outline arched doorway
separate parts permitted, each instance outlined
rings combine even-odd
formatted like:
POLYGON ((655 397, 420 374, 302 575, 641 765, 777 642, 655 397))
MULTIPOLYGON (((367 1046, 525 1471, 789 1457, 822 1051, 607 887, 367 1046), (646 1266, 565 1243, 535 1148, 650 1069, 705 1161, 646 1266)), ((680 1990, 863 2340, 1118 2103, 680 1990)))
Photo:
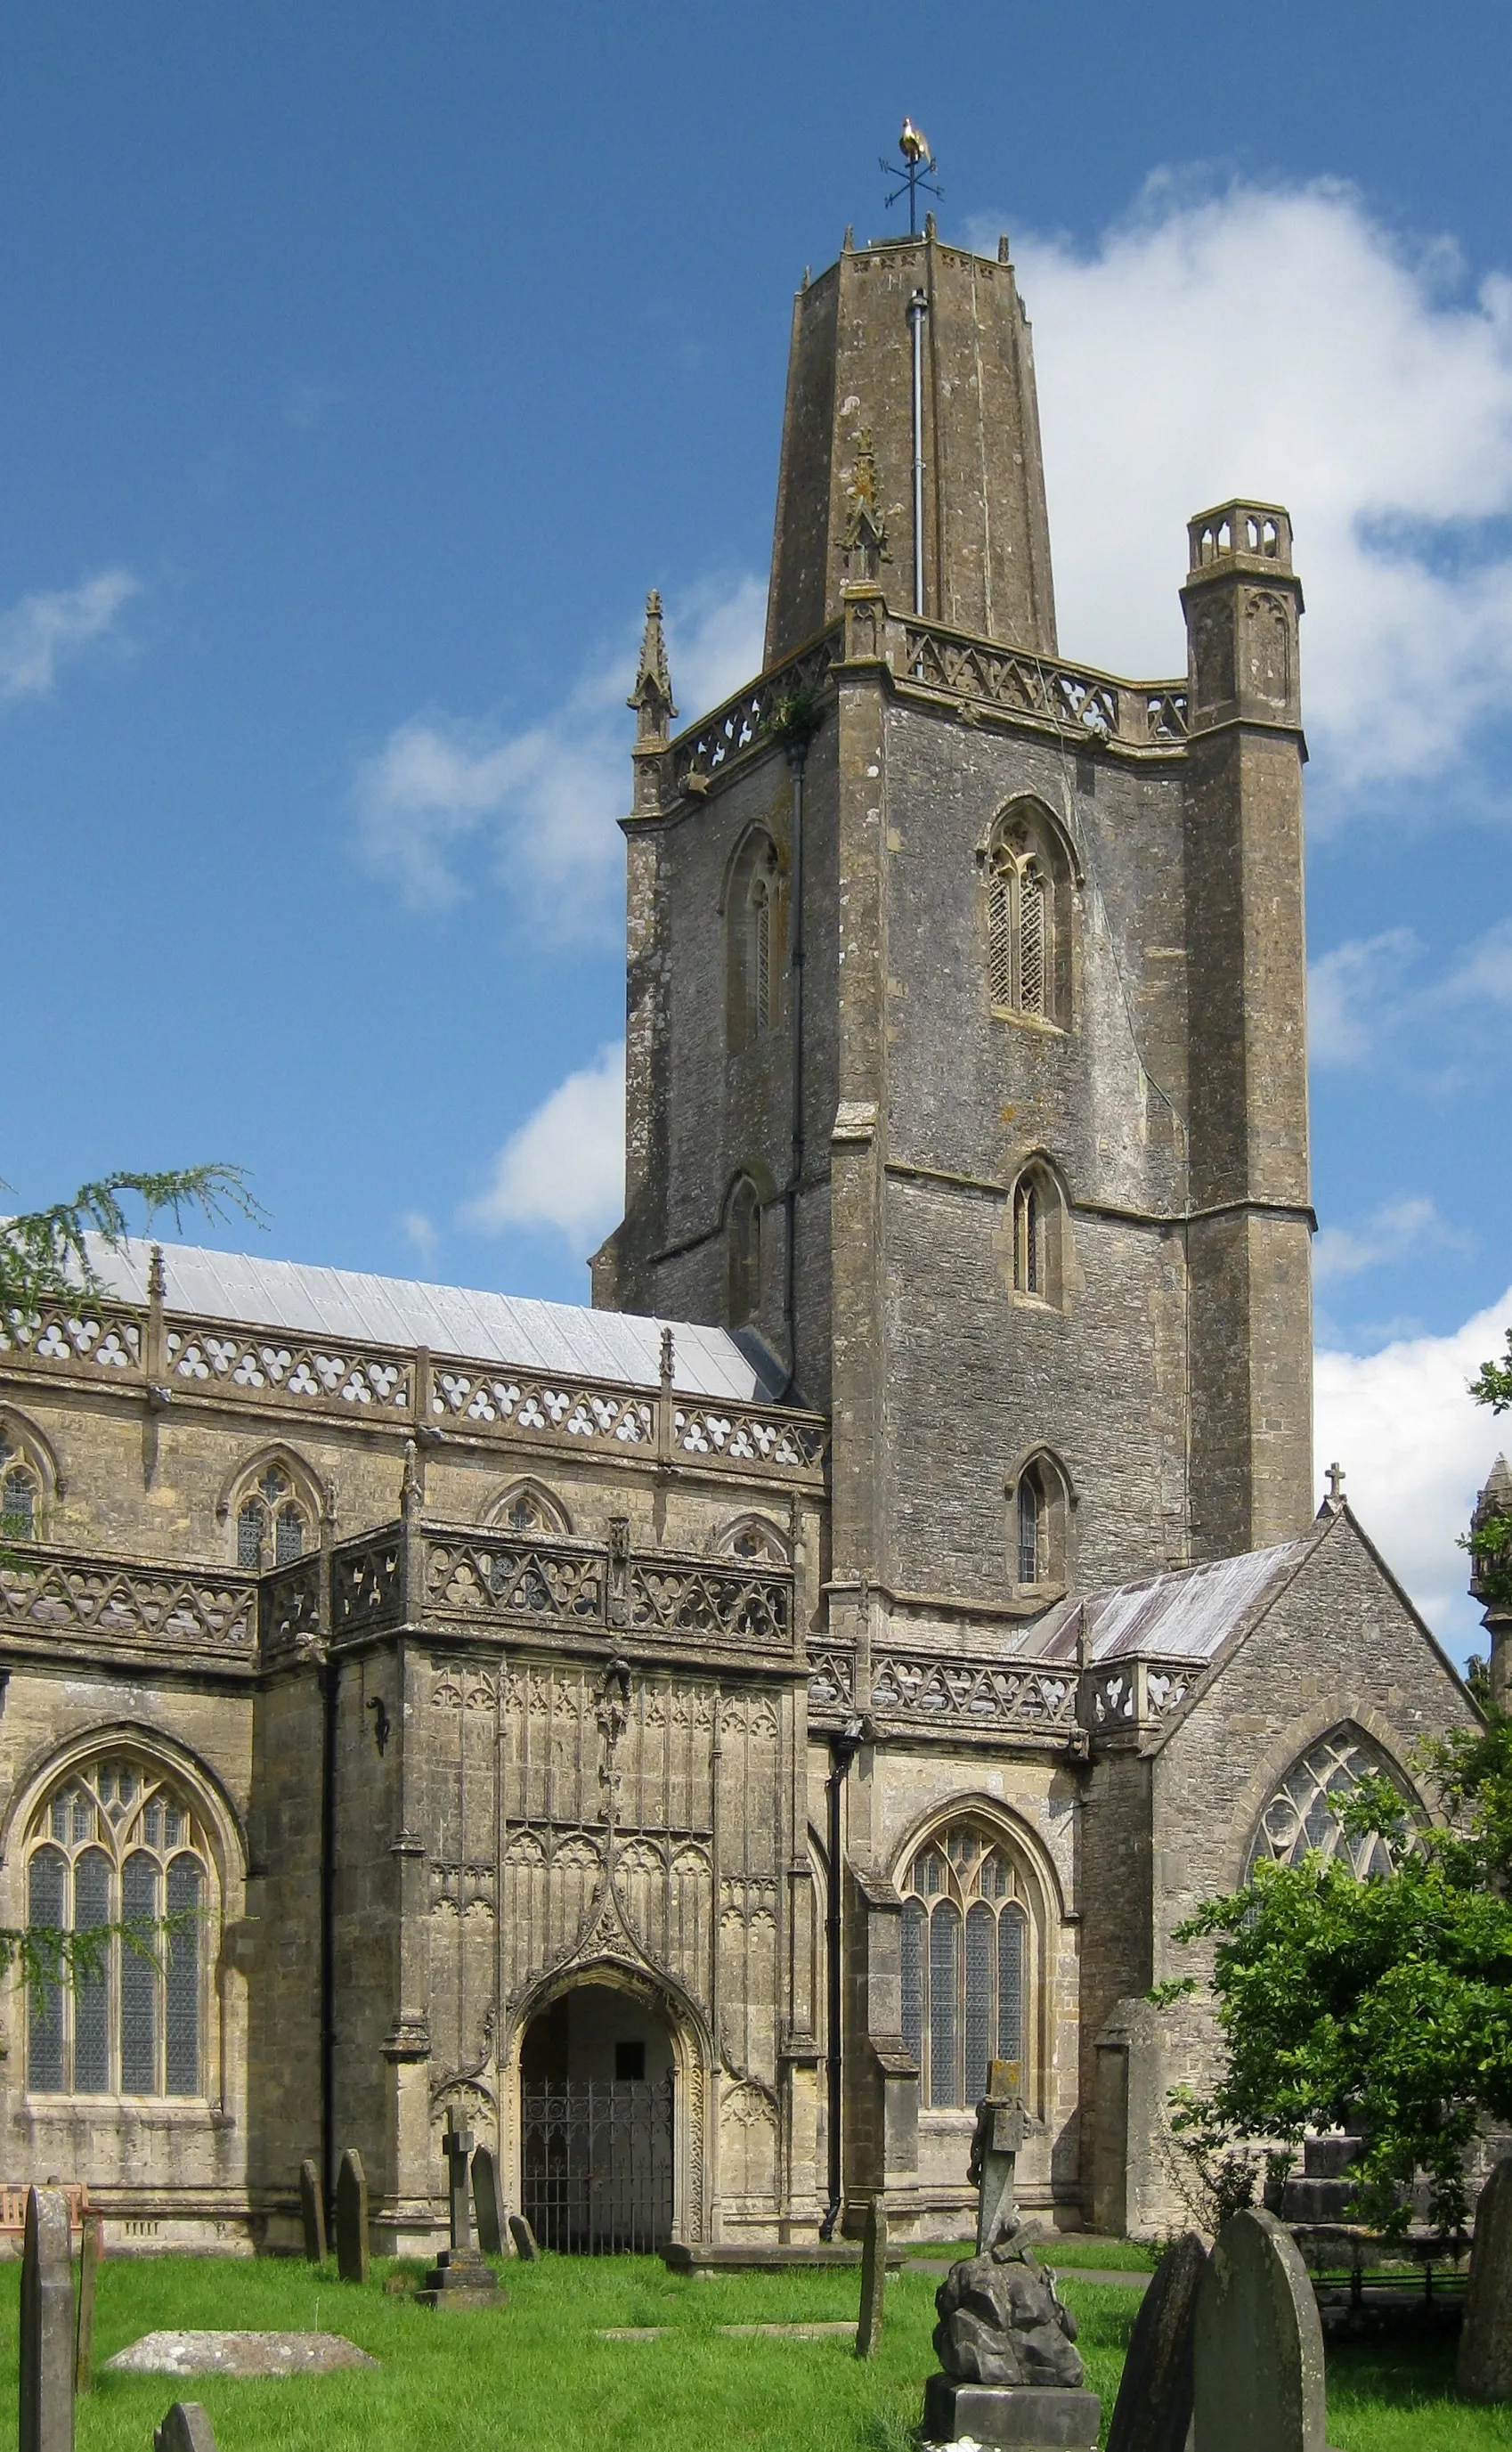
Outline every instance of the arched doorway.
POLYGON ((520 2078, 522 2207, 540 2245, 568 2253, 653 2252, 672 2238, 674 2220, 675 2044, 670 2027, 650 1998, 612 1983, 587 1980, 564 1989, 530 2020, 521 2038, 520 2078))

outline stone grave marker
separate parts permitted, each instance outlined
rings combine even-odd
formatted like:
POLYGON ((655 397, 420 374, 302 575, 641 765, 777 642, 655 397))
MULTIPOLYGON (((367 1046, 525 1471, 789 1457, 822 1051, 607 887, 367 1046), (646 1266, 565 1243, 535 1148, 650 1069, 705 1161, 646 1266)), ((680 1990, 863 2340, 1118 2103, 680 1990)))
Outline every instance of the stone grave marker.
POLYGON ((855 2356, 865 2359, 873 2357, 880 2345, 883 2323, 888 2237, 888 2220, 884 2200, 874 2196, 869 2206, 863 2244, 859 2319, 855 2341, 855 2356))
POLYGON ((521 2213, 511 2213, 508 2218, 508 2228, 518 2257, 522 2263, 539 2261, 540 2250, 532 2228, 527 2219, 521 2213))
POLYGON ((367 2185, 362 2160, 358 2150, 349 2146, 343 2154, 339 2169, 336 2195, 336 2228, 338 2269, 341 2281, 364 2284, 368 2277, 369 2251, 367 2185))
POLYGON ((1269 2212, 1248 2207, 1231 2216, 1218 2235, 1198 2287, 1194 2350, 1194 2452, 1325 2452, 1325 2363, 1322 2331, 1311 2281, 1290 2232, 1269 2212))
POLYGON ((1512 2156, 1498 2161, 1478 2199, 1463 2329, 1459 2345, 1456 2379, 1459 2391, 1469 2399, 1484 2402, 1512 2399, 1512 2156))
POLYGON ((63 2189, 29 2188, 25 2223, 20 2306, 19 2452, 72 2452, 74 2442, 74 2384, 76 2343, 69 2204, 63 2189))
POLYGON ((204 2405, 193 2403, 174 2403, 154 2433, 154 2452, 217 2452, 211 2422, 204 2405))
POLYGON ((1197 2298, 1208 2253, 1197 2234, 1188 2230, 1164 2256, 1141 2303, 1129 2347, 1108 2438, 1107 2452, 1186 2452, 1192 2417, 1194 2347, 1197 2298))
POLYGON ((485 2256, 506 2256, 504 2216, 497 2158, 487 2146, 479 2145, 472 2157, 471 2177, 480 2251, 485 2256))
POLYGON ((80 2272, 75 2342, 75 2394, 86 2394, 91 2389, 93 2333, 97 2270, 103 2256, 103 2218, 85 2210, 82 2217, 80 2272))
POLYGON ((978 2191, 976 2249, 979 2256, 986 2252, 1016 2218, 1015 2188, 1016 2156, 1024 2142, 1025 2119, 1018 2089, 1020 2064, 996 2059, 989 2064, 987 2095, 979 2106, 967 2179, 978 2191))
POLYGON ((448 2171, 449 2245, 437 2259, 417 2297, 422 2304, 438 2308, 507 2304, 507 2294, 501 2289, 495 2272, 474 2246, 469 2182, 474 2145, 473 2134, 454 2109, 449 2109, 443 2144, 448 2171))
POLYGON ((318 2264, 324 2262, 327 2251, 324 2199, 319 2169, 314 2159, 306 2158, 302 2163, 300 2172, 300 2197, 304 2256, 307 2262, 318 2264))

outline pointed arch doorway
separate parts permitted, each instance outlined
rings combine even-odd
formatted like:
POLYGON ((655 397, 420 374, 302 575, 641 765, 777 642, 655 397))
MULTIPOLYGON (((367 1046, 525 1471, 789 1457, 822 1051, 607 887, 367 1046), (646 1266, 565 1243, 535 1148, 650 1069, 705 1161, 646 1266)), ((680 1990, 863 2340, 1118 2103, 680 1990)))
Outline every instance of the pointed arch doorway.
POLYGON ((567 2253, 650 2253, 665 2245, 674 2232, 677 2040, 670 2019, 649 1990, 605 1979, 602 1973, 570 1985, 539 2008, 524 2027, 520 2056, 521 2206, 540 2246, 567 2253))

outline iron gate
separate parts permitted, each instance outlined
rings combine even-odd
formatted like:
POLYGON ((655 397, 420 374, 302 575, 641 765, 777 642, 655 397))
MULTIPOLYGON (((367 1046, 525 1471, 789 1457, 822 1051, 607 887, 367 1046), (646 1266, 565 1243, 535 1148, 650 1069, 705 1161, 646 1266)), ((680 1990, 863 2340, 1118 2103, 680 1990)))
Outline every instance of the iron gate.
POLYGON ((540 2246, 570 2253, 654 2252, 672 2237, 674 2076, 659 2079, 605 2083, 568 2080, 522 2087, 521 2166, 523 2210, 540 2246))

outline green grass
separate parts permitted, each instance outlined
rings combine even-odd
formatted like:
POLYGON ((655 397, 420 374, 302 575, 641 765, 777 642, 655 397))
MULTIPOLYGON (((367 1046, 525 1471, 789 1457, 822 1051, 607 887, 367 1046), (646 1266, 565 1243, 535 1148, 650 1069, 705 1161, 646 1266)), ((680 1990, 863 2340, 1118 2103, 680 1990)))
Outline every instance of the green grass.
MULTIPOLYGON (((844 2339, 725 2341, 715 2328, 724 2323, 854 2318, 858 2280, 854 2270, 683 2278, 650 2259, 555 2260, 507 2268, 508 2308, 442 2316, 383 2293, 383 2264, 361 2291, 296 2262, 163 2258, 108 2262, 100 2271, 94 2391, 78 2405, 77 2452, 149 2452, 152 2429, 174 2398, 198 2398, 208 2407, 222 2452, 714 2452, 750 2444, 779 2452, 908 2452, 932 2359, 934 2280, 903 2273, 890 2284, 883 2348, 874 2363, 856 2363, 844 2339), (341 2332, 382 2362, 381 2368, 275 2382, 127 2377, 101 2373, 104 2360, 147 2330, 166 2328, 316 2328, 341 2332), (594 2338, 599 2326, 669 2326, 658 2341, 610 2343, 594 2338)), ((1330 2442, 1350 2452, 1479 2452, 1512 2444, 1512 2410, 1471 2410, 1451 2399, 1452 2345, 1428 2350, 1344 2348, 1330 2355, 1330 2442)), ((1089 2379, 1109 2416, 1137 2294, 1068 2278, 1065 2293, 1077 2313, 1089 2379)), ((0 2266, 0 2413, 14 2410, 18 2265, 0 2266)))
MULTIPOLYGON (((1134 2242, 1089 2235, 1050 2233, 1035 2244, 1035 2256, 1059 2273, 1081 2267, 1115 2271, 1152 2271, 1156 2261, 1155 2252, 1134 2242)), ((975 2252, 972 2241, 944 2244, 906 2244, 905 2252, 912 2257, 948 2263, 975 2252)))

